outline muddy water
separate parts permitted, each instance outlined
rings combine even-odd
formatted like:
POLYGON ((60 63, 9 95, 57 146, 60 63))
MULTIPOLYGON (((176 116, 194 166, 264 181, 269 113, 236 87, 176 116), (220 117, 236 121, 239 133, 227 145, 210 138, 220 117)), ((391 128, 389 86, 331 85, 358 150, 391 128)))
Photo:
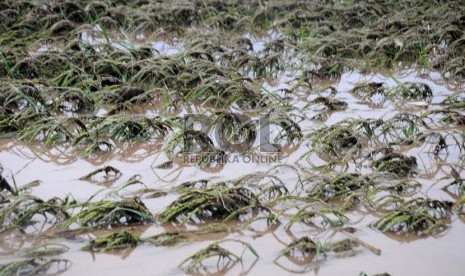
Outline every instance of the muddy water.
MULTIPOLYGON (((81 250, 84 241, 93 237, 89 233, 75 238, 58 238, 53 241, 67 245, 71 249, 61 257, 71 260, 73 264, 66 274, 73 275, 175 275, 183 273, 176 267, 181 261, 218 238, 236 238, 251 244, 260 256, 259 260, 249 254, 244 256, 244 262, 237 264, 225 273, 232 275, 247 273, 254 275, 280 275, 303 272, 317 275, 358 275, 361 271, 371 274, 386 272, 396 275, 463 275, 465 271, 463 264, 463 253, 465 249, 465 224, 453 215, 450 228, 439 237, 405 238, 386 235, 368 226, 377 218, 363 212, 354 212, 349 215, 356 231, 356 236, 383 251, 379 256, 364 248, 355 257, 333 258, 304 269, 281 258, 278 262, 273 261, 281 250, 296 237, 307 234, 306 229, 294 229, 292 235, 284 230, 285 222, 273 231, 262 233, 255 231, 226 232, 196 237, 196 243, 172 247, 158 247, 145 244, 126 250, 109 253, 91 253, 81 250)), ((139 143, 121 146, 113 152, 95 159, 85 159, 66 148, 48 148, 38 143, 25 143, 5 138, 0 140, 0 162, 5 168, 3 175, 11 181, 13 175, 16 182, 21 184, 40 179, 40 184, 31 189, 31 194, 46 199, 71 195, 78 201, 83 201, 99 192, 97 198, 102 198, 114 188, 121 187, 131 176, 140 175, 145 187, 161 189, 170 188, 184 182, 199 179, 210 179, 216 181, 236 178, 244 175, 268 170, 277 164, 229 163, 215 172, 206 171, 197 167, 175 162, 167 168, 156 168, 169 159, 158 145, 139 143), (78 178, 104 165, 109 165, 119 169, 124 175, 112 181, 104 179, 92 183, 78 178)), ((338 79, 328 82, 338 91, 334 98, 348 102, 348 108, 342 111, 326 112, 324 120, 320 121, 310 119, 322 112, 320 108, 307 106, 318 94, 299 91, 288 102, 296 108, 289 112, 304 118, 299 124, 305 134, 318 127, 337 123, 345 119, 360 118, 388 119, 403 111, 420 115, 428 104, 428 109, 435 109, 449 95, 463 89, 463 84, 445 81, 437 72, 422 73, 414 69, 399 70, 391 77, 384 73, 365 74, 355 71, 345 73, 338 79), (397 86, 395 79, 401 82, 421 82, 430 85, 434 96, 431 102, 380 100, 375 104, 358 99, 349 92, 359 82, 384 82, 390 88, 397 86)), ((443 180, 437 185, 432 185, 444 177, 448 177, 452 166, 464 177, 465 165, 463 154, 454 147, 436 157, 422 149, 406 147, 402 153, 418 157, 419 171, 416 180, 423 184, 422 193, 432 198, 452 200, 441 188, 450 180, 443 180)), ((44 233, 38 236, 23 234, 7 236, 0 243, 0 255, 3 260, 15 259, 9 253, 32 244, 36 244, 49 239, 44 233)), ((312 165, 299 159, 309 149, 308 140, 304 139, 285 155, 282 163, 302 167, 303 175, 312 173, 312 165)), ((292 72, 284 72, 272 83, 263 82, 265 93, 274 93, 278 90, 291 87, 292 72)), ((153 213, 157 213, 175 199, 175 194, 152 199, 144 199, 144 203, 153 213)), ((152 42, 151 47, 164 54, 174 54, 181 50, 179 44, 162 41, 152 42)), ((145 236, 150 236, 164 231, 163 226, 152 225, 133 228, 135 232, 145 236)), ((318 235, 321 240, 328 241, 344 238, 344 234, 334 229, 318 235)), ((297 175, 285 170, 279 176, 291 185, 297 181, 297 175)), ((99 42, 84 32, 81 39, 89 43, 99 42)), ((360 169, 349 167, 348 171, 370 172, 370 168, 365 167, 360 169)), ((254 43, 256 50, 263 46, 264 42, 259 40, 254 43)), ((139 36, 140 43, 146 43, 146 37, 139 36)), ((463 133, 464 127, 456 127, 457 131, 463 133)), ((314 159, 313 165, 323 161, 314 159)), ((131 44, 138 46, 137 39, 131 44)), ((129 193, 132 188, 120 193, 129 193)), ((157 112, 149 108, 146 112, 157 112)))

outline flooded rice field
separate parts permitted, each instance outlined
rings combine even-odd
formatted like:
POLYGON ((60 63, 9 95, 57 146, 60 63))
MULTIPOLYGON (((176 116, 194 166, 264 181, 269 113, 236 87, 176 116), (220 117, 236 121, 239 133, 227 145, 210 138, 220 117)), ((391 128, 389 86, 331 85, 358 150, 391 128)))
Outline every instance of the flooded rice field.
POLYGON ((331 275, 464 275, 463 259, 465 248, 465 48, 464 41, 465 11, 460 1, 404 1, 380 4, 357 1, 249 1, 51 1, 16 2, 4 0, 0 3, 0 275, 66 274, 71 275, 188 275, 281 275, 294 274, 331 275))

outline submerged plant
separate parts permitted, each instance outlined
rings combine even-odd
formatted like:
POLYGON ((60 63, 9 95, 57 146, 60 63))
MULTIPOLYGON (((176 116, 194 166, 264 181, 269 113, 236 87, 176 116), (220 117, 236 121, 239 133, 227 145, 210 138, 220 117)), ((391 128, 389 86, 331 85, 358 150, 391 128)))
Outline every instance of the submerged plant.
POLYGON ((342 173, 340 174, 333 174, 326 176, 318 176, 310 177, 304 180, 303 181, 303 186, 314 186, 306 193, 311 197, 315 197, 322 198, 326 200, 339 198, 343 199, 360 190, 364 191, 375 186, 375 184, 370 177, 357 174, 348 174, 342 173))
POLYGON ((0 233, 8 230, 17 228, 21 229, 28 226, 34 225, 38 222, 47 223, 55 223, 62 222, 70 217, 67 210, 73 203, 66 198, 63 200, 55 198, 45 201, 39 198, 27 195, 21 195, 16 198, 12 199, 10 203, 4 204, 0 210, 0 220, 1 224, 0 233), (38 216, 42 216, 44 220, 37 221, 38 216))
POLYGON ((460 92, 449 96, 440 104, 442 105, 449 109, 461 109, 465 108, 465 94, 464 92, 460 92))
POLYGON ((110 201, 106 200, 95 202, 90 202, 84 205, 84 207, 75 215, 70 218, 66 224, 70 225, 75 222, 79 222, 83 227, 98 227, 110 225, 122 225, 151 222, 152 218, 152 215, 143 202, 136 198, 126 199, 118 201, 110 201))
POLYGON ((416 83, 406 82, 401 84, 395 89, 393 93, 399 94, 402 98, 406 99, 423 100, 431 100, 433 96, 433 94, 431 89, 427 84, 421 83, 416 83))
POLYGON ((12 262, 4 264, 0 264, 0 275, 27 275, 50 274, 59 274, 64 272, 71 266, 71 262, 65 259, 56 259, 34 258, 33 258, 12 262))
POLYGON ((375 161, 374 160, 373 167, 379 171, 393 173, 399 176, 408 176, 416 172, 416 168, 417 164, 416 158, 412 156, 408 157, 398 153, 390 153, 386 155, 375 161))
POLYGON ((208 268, 206 268, 207 262, 216 259, 218 273, 228 271, 232 267, 238 262, 242 261, 243 255, 247 249, 257 258, 260 258, 255 250, 250 244, 237 240, 224 240, 212 244, 202 249, 186 259, 178 266, 180 268, 186 272, 192 273, 195 272, 199 273, 203 270, 208 272, 208 268), (236 254, 229 250, 219 245, 226 242, 231 242, 238 243, 244 246, 244 249, 241 255, 236 254))
POLYGON ((105 235, 89 242, 83 249, 89 250, 95 252, 103 252, 111 250, 128 248, 129 247, 136 246, 140 240, 139 237, 133 235, 125 230, 119 232, 105 235))
POLYGON ((346 102, 328 97, 324 97, 320 96, 310 102, 308 105, 314 105, 319 104, 323 105, 330 111, 335 111, 342 110, 346 109, 348 105, 346 102))
POLYGON ((358 252, 354 249, 360 245, 359 242, 349 239, 345 239, 334 242, 323 245, 326 252, 333 252, 337 254, 339 256, 343 256, 349 254, 355 254, 358 252))
POLYGON ((30 248, 29 248, 22 254, 24 257, 33 258, 48 256, 56 255, 64 253, 68 251, 69 249, 70 248, 66 246, 61 244, 53 243, 46 243, 41 245, 30 248))
POLYGON ((280 259, 281 257, 285 256, 290 259, 294 263, 301 265, 307 265, 315 261, 321 260, 326 258, 326 252, 322 244, 314 241, 308 237, 303 237, 293 242, 288 245, 283 249, 275 260, 276 261, 280 259))
POLYGON ((381 105, 385 102, 386 98, 386 92, 384 87, 384 83, 372 82, 368 83, 360 83, 355 86, 350 92, 356 96, 358 98, 372 103, 376 106, 380 106, 381 105))
POLYGON ((199 223, 203 220, 224 220, 237 219, 242 214, 263 210, 267 211, 267 209, 261 206, 260 202, 252 192, 245 188, 229 188, 226 186, 218 185, 204 190, 198 189, 188 190, 158 215, 163 222, 174 221, 183 224, 187 222, 199 223))
POLYGON ((425 117, 430 116, 439 115, 440 117, 440 122, 452 124, 461 125, 465 125, 465 115, 464 115, 457 111, 449 110, 443 109, 445 110, 433 110, 429 111, 424 115, 425 117))
POLYGON ((311 133, 311 139, 312 147, 318 152, 324 155, 329 156, 333 156, 343 158, 348 158, 358 154, 361 149, 363 141, 362 137, 357 133, 350 127, 334 125, 335 126, 326 127, 317 131, 311 133))
POLYGON ((73 141, 73 138, 77 135, 87 131, 87 129, 85 125, 80 119, 71 117, 63 116, 64 117, 46 118, 39 120, 34 124, 32 124, 20 131, 19 135, 19 139, 28 139, 29 141, 36 140, 43 141, 47 145, 52 144, 59 145, 64 143, 73 141))
POLYGON ((124 114, 118 114, 107 117, 102 121, 97 122, 95 131, 101 135, 107 133, 109 134, 111 138, 117 141, 136 139, 147 139, 154 136, 163 137, 171 130, 171 126, 160 118, 149 118, 142 116, 131 116, 124 114))
POLYGON ((371 225, 382 232, 392 232, 398 234, 403 234, 412 233, 422 235, 437 234, 445 230, 448 225, 443 220, 448 217, 452 208, 452 203, 443 201, 424 199, 416 199, 406 203, 404 206, 387 214, 371 225))
MULTIPOLYGON (((459 1, 230 1, 221 0, 195 1, 100 0, 92 1, 6 1, 0 3, 0 137, 21 139, 27 144, 1 140, 1 155, 71 164, 77 153, 100 168, 79 179, 89 181, 118 179, 122 172, 110 166, 99 167, 110 158, 139 161, 159 151, 159 142, 170 160, 157 167, 157 172, 179 176, 193 164, 210 173, 229 173, 230 165, 223 163, 234 146, 217 145, 219 139, 234 143, 261 138, 260 145, 249 144, 240 152, 289 157, 285 162, 293 162, 301 152, 309 165, 298 164, 297 180, 283 171, 254 173, 240 179, 218 183, 199 181, 161 189, 144 188, 132 194, 157 197, 173 193, 178 197, 157 216, 170 231, 144 239, 124 231, 97 238, 87 246, 96 251, 130 247, 139 242, 150 242, 159 246, 170 246, 206 234, 265 234, 254 227, 266 220, 268 226, 284 218, 284 232, 309 228, 323 235, 338 232, 360 212, 382 217, 372 226, 385 232, 417 234, 436 234, 447 228, 449 221, 457 215, 463 220, 465 186, 459 172, 464 156, 464 92, 448 93, 461 85, 465 72, 464 5, 459 1), (414 180, 417 172, 420 178, 440 178, 444 167, 452 164, 455 168, 452 186, 455 203, 418 197, 430 184, 414 180), (182 120, 191 113, 211 115, 217 132, 208 134, 183 129, 182 120), (387 72, 397 86, 389 90, 378 72, 393 71, 403 80, 411 79, 412 69, 404 72, 403 67, 421 69, 418 76, 426 82, 401 82, 387 72), (371 82, 355 83, 350 92, 341 90, 360 74, 371 82), (437 82, 437 73, 457 82, 437 82), (192 157, 191 162, 177 163, 183 157, 192 157), (241 115, 254 119, 247 122, 240 120, 241 115), (435 91, 440 84, 448 91, 435 91), (307 174, 301 182, 300 171, 307 174), (68 152, 69 144, 76 151, 68 152)), ((31 186, 16 187, 15 182, 0 176, 0 230, 5 245, 36 240, 31 231, 44 225, 76 227, 80 233, 92 228, 155 222, 146 205, 137 198, 91 200, 80 203, 64 199, 43 200, 27 194, 38 192, 31 186)), ((308 267, 332 253, 355 253, 356 243, 348 240, 323 245, 307 237, 292 242, 280 255, 308 267)), ((212 263, 220 275, 244 257, 220 243, 215 243, 195 254, 179 266, 187 273, 210 273, 212 263)), ((50 260, 39 257, 64 251, 65 247, 46 245, 25 250, 27 259, 0 266, 0 275, 60 273, 47 269, 50 260)), ((134 176, 111 194, 116 196, 134 184, 143 184, 134 176)), ((48 231, 46 237, 56 236, 54 231, 48 231)))
POLYGON ((338 211, 333 209, 316 204, 317 205, 310 204, 298 210, 296 214, 292 215, 286 227, 287 230, 291 229, 294 224, 300 223, 312 227, 318 228, 322 227, 325 229, 327 228, 341 226, 350 220, 347 217, 338 211))
POLYGON ((165 233, 161 233, 150 237, 144 238, 143 239, 144 242, 148 242, 153 244, 157 246, 169 246, 174 245, 176 244, 190 241, 190 239, 184 235, 180 233, 176 232, 167 232, 165 233))

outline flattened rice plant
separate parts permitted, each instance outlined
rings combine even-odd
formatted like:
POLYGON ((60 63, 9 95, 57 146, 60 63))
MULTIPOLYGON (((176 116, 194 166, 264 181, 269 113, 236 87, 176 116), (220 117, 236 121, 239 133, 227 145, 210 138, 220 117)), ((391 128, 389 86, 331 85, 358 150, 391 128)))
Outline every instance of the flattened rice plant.
POLYGON ((18 135, 19 139, 23 139, 31 141, 36 140, 43 141, 47 145, 58 145, 69 142, 73 141, 74 137, 83 133, 87 132, 87 127, 80 119, 73 117, 62 116, 60 117, 49 117, 39 120, 33 124, 28 125, 20 131, 18 135))
POLYGON ((49 275, 62 273, 68 269, 71 265, 71 261, 64 259, 60 259, 32 258, 22 260, 4 264, 0 264, 0 275, 34 275, 45 274, 49 275))
POLYGON ((116 141, 136 139, 148 139, 154 136, 163 137, 171 130, 171 126, 160 118, 150 118, 142 116, 132 116, 124 114, 119 114, 115 115, 112 115, 103 119, 102 121, 98 121, 95 127, 98 134, 102 135, 109 133, 110 137, 116 141))
POLYGON ((401 177, 406 176, 412 175, 416 172, 417 162, 415 157, 411 156, 409 157, 399 153, 392 152, 385 155, 377 160, 373 162, 373 167, 378 171, 383 172, 387 172, 392 173, 401 177))
POLYGON ((164 210, 159 215, 163 223, 170 221, 177 222, 181 224, 188 222, 198 223, 204 220, 221 220, 226 221, 232 219, 237 219, 240 215, 252 212, 263 210, 269 212, 267 209, 262 206, 254 194, 249 190, 245 188, 230 188, 221 185, 217 185, 210 188, 202 190, 198 189, 192 189, 182 193, 180 197, 172 203, 164 210))
POLYGON ((170 246, 185 242, 189 242, 190 240, 189 238, 182 234, 178 232, 165 232, 147 238, 143 238, 143 241, 151 243, 157 246, 170 246))
POLYGON ((44 219, 43 224, 48 223, 56 224, 56 223, 64 221, 70 217, 67 210, 74 203, 66 198, 63 200, 55 198, 45 201, 36 197, 25 195, 21 195, 14 198, 8 203, 2 206, 0 210, 0 220, 1 224, 0 233, 8 230, 17 228, 21 229, 28 226, 33 225, 37 223, 36 219, 37 219, 36 215, 42 216, 44 219))
POLYGON ((184 271, 190 273, 199 273, 203 271, 208 273, 208 269, 206 266, 209 261, 211 262, 213 259, 217 259, 216 264, 217 273, 224 272, 228 271, 231 268, 238 262, 242 261, 245 251, 248 250, 257 258, 260 258, 255 250, 250 244, 237 240, 224 240, 212 244, 202 249, 186 259, 177 267, 181 268, 184 271), (244 249, 241 255, 236 254, 229 250, 219 245, 226 242, 232 242, 240 244, 244 246, 244 249))
POLYGON ((89 242, 83 249, 95 252, 103 252, 118 249, 124 249, 130 247, 136 246, 140 240, 139 237, 133 235, 125 230, 122 231, 105 235, 89 242))
POLYGON ((452 204, 444 201, 425 199, 416 199, 408 202, 400 208, 391 212, 372 224, 373 227, 383 232, 389 232, 397 234, 407 234, 411 233, 421 235, 438 234, 446 229, 448 226, 444 220, 448 217, 452 208, 452 204))
POLYGON ((394 96, 399 97, 399 96, 404 99, 411 100, 409 99, 416 100, 420 100, 431 101, 432 97, 433 97, 433 93, 431 89, 427 84, 423 83, 418 83, 406 82, 401 84, 395 89, 391 92, 394 96))
POLYGON ((293 262, 299 265, 306 265, 310 264, 315 261, 320 261, 326 258, 326 252, 322 244, 314 241, 308 237, 303 237, 285 246, 287 247, 283 249, 275 260, 276 263, 281 257, 285 256, 293 262))
POLYGON ((83 227, 100 227, 110 225, 122 225, 144 223, 152 221, 152 215, 143 202, 136 198, 126 199, 118 201, 114 201, 102 200, 102 201, 86 203, 84 207, 75 215, 70 218, 66 224, 70 225, 75 222, 79 222, 83 227))
POLYGON ((339 125, 334 125, 332 126, 326 127, 314 131, 310 134, 312 149, 322 155, 329 157, 333 157, 347 161, 352 159, 359 154, 365 141, 353 128, 339 125))

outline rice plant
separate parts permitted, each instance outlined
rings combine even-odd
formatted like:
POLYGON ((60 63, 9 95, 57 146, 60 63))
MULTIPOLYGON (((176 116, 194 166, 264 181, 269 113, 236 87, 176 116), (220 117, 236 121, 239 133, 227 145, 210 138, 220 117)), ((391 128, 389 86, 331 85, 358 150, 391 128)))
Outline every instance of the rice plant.
POLYGON ((310 204, 298 209, 297 213, 293 214, 285 228, 289 230, 296 224, 300 224, 318 229, 326 229, 332 227, 341 226, 345 223, 349 221, 348 217, 347 217, 340 212, 335 209, 330 208, 323 205, 315 204, 310 204))
POLYGON ((178 232, 165 232, 156 235, 141 239, 145 242, 148 242, 153 244, 157 246, 172 246, 181 243, 189 242, 190 240, 188 237, 178 232))
POLYGON ((319 96, 310 102, 307 106, 320 105, 324 105, 327 110, 332 111, 337 111, 346 109, 348 105, 346 102, 332 98, 319 96))
POLYGON ((243 214, 267 209, 262 206, 254 194, 249 190, 245 188, 228 188, 227 186, 217 185, 207 189, 191 189, 181 194, 179 198, 172 203, 158 215, 163 223, 171 221, 183 224, 188 222, 193 223, 201 223, 205 220, 221 220, 225 221, 238 218, 243 214))
POLYGON ((99 227, 111 225, 117 225, 140 224, 152 221, 152 215, 143 202, 136 198, 117 201, 104 200, 96 202, 89 202, 78 212, 67 220, 67 225, 71 225, 76 222, 77 222, 84 227, 99 227))
POLYGON ((70 268, 71 264, 70 260, 63 259, 59 259, 51 258, 53 259, 39 258, 31 258, 22 260, 8 263, 0 265, 0 275, 26 275, 49 274, 59 274, 64 272, 70 268))
POLYGON ((241 262, 244 254, 246 250, 250 251, 256 258, 260 258, 258 254, 255 250, 250 244, 237 240, 225 240, 216 242, 200 250, 180 263, 178 267, 184 271, 190 273, 197 273, 208 272, 208 268, 206 268, 207 262, 217 258, 216 263, 217 263, 216 267, 217 273, 226 272, 233 266, 238 262, 241 262), (236 254, 220 245, 221 243, 231 242, 241 244, 244 248, 242 254, 236 254))
POLYGON ((413 174, 416 172, 417 162, 415 157, 411 156, 410 157, 397 153, 390 153, 385 155, 378 159, 373 162, 373 166, 377 171, 393 173, 399 176, 408 176, 413 174))
POLYGON ((32 124, 26 127, 19 132, 19 139, 30 140, 28 141, 36 140, 43 141, 45 145, 59 145, 65 143, 69 143, 73 141, 74 137, 83 133, 87 132, 87 127, 80 119, 72 117, 62 116, 64 117, 58 117, 52 118, 50 117, 39 120, 34 124, 32 124))
POLYGON ((105 118, 101 121, 98 120, 95 131, 101 135, 108 133, 111 138, 117 141, 136 139, 148 139, 154 136, 163 137, 171 130, 171 126, 160 118, 150 118, 138 116, 130 116, 123 114, 117 114, 105 118))
POLYGON ((317 176, 308 178, 303 180, 303 187, 312 186, 307 191, 308 196, 321 198, 326 200, 339 198, 343 199, 348 196, 357 191, 362 190, 362 193, 375 186, 374 181, 369 177, 356 174, 347 174, 342 173, 338 174, 334 174, 326 176, 317 176))
POLYGON ((96 239, 91 240, 83 249, 88 250, 95 252, 102 252, 119 249, 124 249, 130 247, 136 246, 140 240, 139 237, 133 235, 125 230, 123 230, 118 232, 105 235, 96 239))
POLYGON ((313 150, 324 156, 332 156, 346 160, 352 158, 360 153, 362 147, 365 142, 363 138, 350 127, 341 125, 333 125, 333 126, 321 128, 310 133, 311 143, 313 150))
POLYGON ((314 262, 323 260, 327 257, 326 252, 324 246, 320 243, 314 241, 308 237, 303 237, 287 245, 279 254, 276 258, 275 262, 279 260, 280 258, 285 257, 292 261, 294 263, 298 265, 308 265, 314 262))
POLYGON ((20 195, 10 201, 10 203, 4 204, 0 210, 0 218, 1 224, 0 233, 13 229, 22 229, 40 223, 44 225, 48 223, 53 225, 67 220, 70 216, 67 209, 74 205, 73 201, 66 198, 62 200, 57 198, 53 198, 47 201, 41 199, 33 196, 25 195, 20 195), (44 219, 36 221, 40 217, 44 219))
POLYGON ((431 89, 428 85, 423 83, 418 83, 406 82, 401 84, 392 92, 392 93, 403 98, 404 99, 423 100, 427 101, 431 101, 432 97, 433 97, 433 93, 431 89))
POLYGON ((21 254, 25 257, 32 258, 34 258, 57 255, 67 252, 70 248, 66 246, 61 244, 55 243, 46 243, 38 246, 35 246, 27 249, 21 254))
POLYGON ((447 222, 443 220, 449 217, 452 207, 452 203, 441 201, 425 199, 415 199, 406 203, 402 207, 387 214, 377 221, 372 224, 373 227, 383 232, 390 232, 398 234, 406 234, 411 233, 421 235, 437 234, 445 230, 448 226, 447 222))

